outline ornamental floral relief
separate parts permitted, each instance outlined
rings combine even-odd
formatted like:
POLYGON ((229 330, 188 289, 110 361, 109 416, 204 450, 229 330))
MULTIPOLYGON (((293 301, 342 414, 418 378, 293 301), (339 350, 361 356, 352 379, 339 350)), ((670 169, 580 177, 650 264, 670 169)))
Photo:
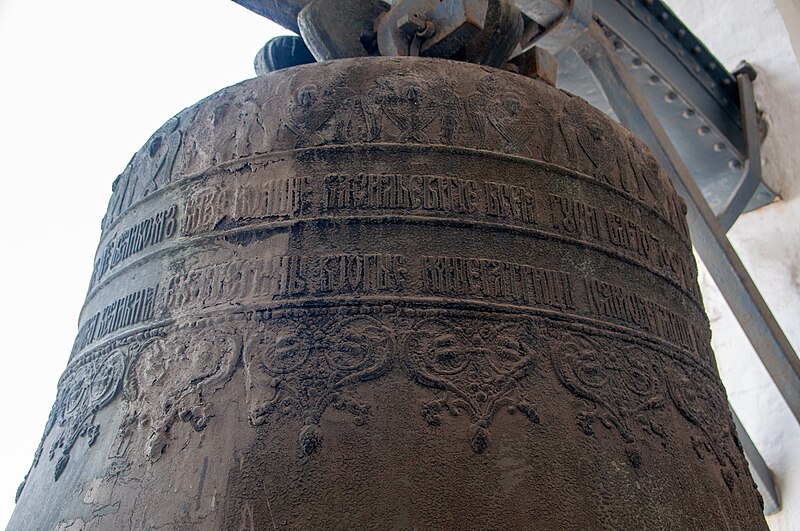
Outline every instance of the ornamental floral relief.
POLYGON ((370 413, 370 406, 358 401, 349 391, 356 384, 380 377, 391 369, 391 355, 394 349, 394 340, 388 329, 375 318, 364 316, 357 316, 322 324, 313 319, 275 318, 265 320, 247 331, 244 346, 244 363, 246 374, 247 397, 251 423, 257 426, 265 423, 271 414, 301 418, 304 426, 299 435, 300 446, 304 454, 309 455, 323 442, 319 424, 323 412, 330 407, 350 413, 357 425, 364 424, 370 413))
POLYGON ((55 460, 54 479, 58 480, 63 473, 70 459, 71 451, 80 438, 85 438, 88 446, 93 446, 100 432, 100 426, 96 421, 96 413, 114 399, 118 393, 126 370, 128 352, 128 348, 120 348, 101 355, 66 374, 60 383, 57 397, 46 426, 42 441, 34 459, 33 467, 38 466, 45 441, 55 431, 55 437, 47 452, 48 460, 55 460))
POLYGON ((724 397, 707 374, 655 350, 600 334, 572 331, 542 320, 516 316, 451 315, 447 312, 386 313, 361 311, 340 312, 316 309, 172 327, 123 346, 87 354, 92 359, 70 370, 64 377, 46 431, 48 460, 55 460, 55 479, 60 477, 69 461, 70 451, 82 437, 92 446, 101 430, 95 415, 122 391, 122 420, 109 457, 122 457, 133 443, 153 461, 158 460, 174 439, 174 427, 183 422, 200 433, 215 416, 213 396, 226 386, 241 367, 247 415, 252 426, 279 429, 284 418, 300 420, 298 443, 302 455, 312 455, 324 442, 321 420, 328 408, 346 413, 357 427, 368 424, 375 405, 362 400, 356 390, 360 384, 379 378, 398 368, 427 394, 419 406, 422 419, 433 427, 444 425, 447 415, 468 418, 469 430, 463 437, 477 454, 490 448, 490 425, 500 412, 519 415, 535 425, 541 422, 531 391, 540 387, 534 371, 551 369, 541 363, 549 355, 554 375, 563 387, 578 399, 577 424, 586 435, 593 436, 599 424, 622 437, 629 462, 635 469, 641 465, 640 445, 643 434, 654 435, 664 446, 674 434, 662 425, 667 398, 688 423, 693 446, 700 460, 710 456, 720 467, 725 482, 731 487, 743 468, 730 419, 725 414, 724 397))
POLYGON ((209 398, 230 380, 236 370, 241 354, 241 342, 238 335, 229 327, 222 325, 215 328, 179 330, 168 336, 156 339, 147 344, 132 364, 123 395, 127 410, 121 423, 115 445, 117 454, 124 454, 136 432, 145 440, 145 452, 151 460, 156 461, 169 445, 171 428, 178 422, 188 423, 196 431, 203 431, 214 414, 209 398))
POLYGON ((691 424, 690 435, 693 447, 699 459, 704 460, 708 457, 716 461, 719 466, 722 477, 729 489, 733 489, 736 480, 741 478, 742 471, 746 466, 742 458, 742 453, 724 394, 720 386, 695 369, 680 363, 673 362, 670 367, 670 375, 668 383, 669 396, 681 415, 691 424))
POLYGON ((494 415, 504 406, 511 412, 519 411, 534 423, 539 423, 539 416, 530 402, 522 394, 518 382, 532 372, 537 362, 537 339, 533 327, 527 322, 498 323, 474 322, 435 318, 418 322, 405 341, 405 364, 412 378, 420 384, 438 390, 438 396, 422 405, 422 415, 430 425, 437 426, 442 422, 441 414, 447 412, 455 416, 465 413, 471 421, 469 442, 475 452, 480 453, 486 450, 489 444, 489 426, 494 415))
POLYGON ((652 411, 664 409, 665 390, 659 375, 660 356, 655 356, 636 345, 625 344, 602 338, 563 334, 552 349, 553 366, 561 383, 589 407, 578 412, 577 423, 586 435, 594 435, 595 422, 602 424, 605 428, 617 431, 620 437, 631 445, 625 450, 633 467, 639 467, 641 458, 636 445, 638 431, 648 431, 664 437, 664 428, 652 411))

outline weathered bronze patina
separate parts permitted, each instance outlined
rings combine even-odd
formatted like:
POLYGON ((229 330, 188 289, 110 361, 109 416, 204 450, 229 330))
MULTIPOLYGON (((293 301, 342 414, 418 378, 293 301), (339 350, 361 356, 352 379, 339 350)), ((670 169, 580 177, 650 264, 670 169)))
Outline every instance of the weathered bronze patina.
POLYGON ((363 58, 285 69, 223 90, 169 120, 134 157, 114 186, 80 330, 40 448, 21 494, 9 529, 553 529, 764 529, 759 500, 738 444, 714 361, 682 204, 644 145, 585 102, 534 79, 471 64, 414 58, 363 58))

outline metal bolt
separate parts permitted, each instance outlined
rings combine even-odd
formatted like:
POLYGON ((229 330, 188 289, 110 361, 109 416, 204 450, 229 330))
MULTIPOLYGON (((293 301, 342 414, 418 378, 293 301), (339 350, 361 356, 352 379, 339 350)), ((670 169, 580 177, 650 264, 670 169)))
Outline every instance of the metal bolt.
POLYGON ((424 27, 417 32, 415 35, 424 39, 430 38, 432 36, 436 33, 436 26, 432 21, 426 20, 424 27))
POLYGON ((697 134, 700 136, 705 136, 710 132, 710 128, 707 126, 702 126, 697 129, 697 134))
POLYGON ((757 72, 753 66, 746 62, 742 62, 733 73, 734 76, 738 78, 738 76, 743 74, 748 76, 752 82, 757 78, 757 72))
POLYGON ((683 111, 682 116, 683 118, 687 119, 691 118, 695 115, 695 111, 687 108, 683 111))
POLYGON ((649 79, 649 84, 654 85, 660 82, 661 81, 660 77, 656 75, 652 75, 649 79))
POLYGON ((418 13, 405 14, 399 21, 398 19, 397 26, 400 31, 408 35, 411 35, 417 32, 425 29, 426 23, 425 25, 426 20, 424 16, 418 13))
POLYGON ((632 61, 632 63, 633 67, 637 68, 641 67, 643 63, 641 58, 639 57, 634 57, 632 61))
POLYGON ((668 103, 672 103, 673 102, 677 99, 677 95, 674 91, 669 91, 665 96, 664 100, 668 103))
POLYGON ((741 161, 737 159, 732 159, 728 164, 731 170, 737 170, 741 169, 742 165, 741 161))
POLYGON ((719 152, 721 152, 725 150, 726 149, 726 145, 725 144, 720 142, 721 143, 715 143, 713 147, 714 151, 719 152))

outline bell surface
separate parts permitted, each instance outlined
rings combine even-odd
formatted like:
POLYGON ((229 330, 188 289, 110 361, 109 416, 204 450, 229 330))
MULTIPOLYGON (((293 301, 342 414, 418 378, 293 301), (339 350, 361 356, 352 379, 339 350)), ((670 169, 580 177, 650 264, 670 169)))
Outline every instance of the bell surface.
POLYGON ((114 183, 79 332, 39 449, 8 529, 53 529, 536 529, 540 530, 651 529, 766 529, 760 501, 738 442, 711 347, 682 201, 643 143, 587 103, 541 81, 493 68, 439 59, 359 58, 289 68, 226 88, 178 114, 156 132, 114 183))

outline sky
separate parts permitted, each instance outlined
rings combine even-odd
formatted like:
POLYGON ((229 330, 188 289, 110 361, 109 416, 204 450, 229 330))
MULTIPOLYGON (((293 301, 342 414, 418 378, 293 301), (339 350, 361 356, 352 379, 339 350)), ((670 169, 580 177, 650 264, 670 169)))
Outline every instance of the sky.
POLYGON ((274 35, 289 32, 228 0, 146 0, 126 1, 92 0, 0 0, 0 184, 0 252, 2 365, 0 369, 0 525, 4 529, 14 507, 14 494, 30 465, 56 394, 57 381, 64 369, 77 331, 77 318, 86 294, 103 217, 115 178, 154 131, 174 114, 217 90, 254 76, 252 63, 257 51, 274 35))

